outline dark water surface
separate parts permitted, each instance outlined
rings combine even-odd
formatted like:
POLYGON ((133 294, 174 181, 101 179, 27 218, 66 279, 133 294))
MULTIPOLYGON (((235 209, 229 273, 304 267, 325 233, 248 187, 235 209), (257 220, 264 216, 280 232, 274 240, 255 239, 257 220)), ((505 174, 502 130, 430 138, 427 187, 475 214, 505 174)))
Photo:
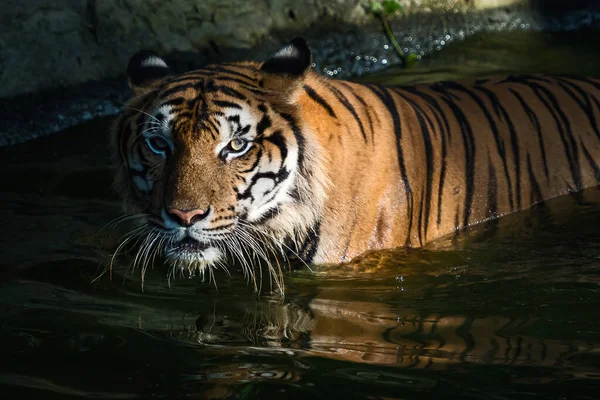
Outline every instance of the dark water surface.
MULTIPOLYGON (((286 298, 270 295, 267 286, 259 298, 241 276, 218 276, 218 289, 197 279, 175 280, 169 288, 165 271, 158 267, 148 273, 143 292, 139 275, 127 273, 128 255, 117 259, 112 280, 106 275, 95 281, 110 260, 119 238, 113 229, 100 229, 120 213, 119 202, 112 191, 106 141, 109 119, 96 120, 64 133, 1 151, 0 232, 0 397, 5 398, 221 398, 252 398, 537 399, 600 399, 600 191, 592 188, 581 195, 559 198, 497 222, 477 227, 425 249, 384 251, 368 254, 348 266, 300 271, 286 275, 286 298)), ((531 36, 484 36, 424 63, 412 73, 392 72, 376 78, 387 81, 433 80, 446 77, 535 70, 567 65, 571 68, 551 72, 593 72, 600 61, 593 45, 580 39, 572 46, 535 33, 531 36), (535 49, 537 64, 525 57, 535 49)))

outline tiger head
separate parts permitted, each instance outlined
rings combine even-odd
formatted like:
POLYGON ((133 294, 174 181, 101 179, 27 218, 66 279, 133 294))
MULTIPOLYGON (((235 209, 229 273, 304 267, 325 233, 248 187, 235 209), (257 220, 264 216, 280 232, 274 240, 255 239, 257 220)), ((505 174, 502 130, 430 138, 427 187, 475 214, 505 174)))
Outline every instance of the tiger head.
POLYGON ((276 252, 298 252, 309 236, 323 206, 326 181, 318 143, 299 117, 298 97, 304 81, 310 73, 311 55, 305 40, 297 38, 262 64, 249 62, 214 65, 179 75, 173 74, 165 61, 153 52, 141 51, 131 58, 127 71, 133 96, 115 122, 112 139, 117 169, 116 181, 118 190, 124 197, 126 211, 139 218, 140 224, 134 231, 141 241, 136 259, 146 263, 160 253, 180 271, 204 272, 214 266, 225 266, 236 258, 247 273, 252 274, 254 257, 266 260, 276 252))

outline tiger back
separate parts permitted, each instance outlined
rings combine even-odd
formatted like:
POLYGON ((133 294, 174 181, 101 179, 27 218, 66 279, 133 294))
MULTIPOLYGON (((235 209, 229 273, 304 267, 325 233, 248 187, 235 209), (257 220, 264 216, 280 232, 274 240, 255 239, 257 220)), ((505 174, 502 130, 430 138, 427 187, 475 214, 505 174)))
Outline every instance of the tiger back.
POLYGON ((327 258, 326 254, 336 254, 343 260, 348 260, 369 249, 404 246, 419 247, 461 228, 491 220, 551 198, 598 185, 600 177, 597 161, 600 156, 600 132, 598 128, 600 113, 600 86, 597 80, 578 77, 511 76, 498 78, 392 88, 317 79, 306 84, 313 91, 317 87, 321 97, 305 101, 316 103, 325 111, 330 107, 336 115, 316 111, 314 106, 303 104, 304 116, 314 126, 324 125, 316 119, 332 119, 321 139, 322 146, 330 149, 329 175, 337 177, 336 192, 342 194, 328 203, 332 223, 321 224, 328 227, 330 242, 320 242, 324 252, 318 254, 318 259, 327 258), (329 132, 337 132, 337 139, 329 132))

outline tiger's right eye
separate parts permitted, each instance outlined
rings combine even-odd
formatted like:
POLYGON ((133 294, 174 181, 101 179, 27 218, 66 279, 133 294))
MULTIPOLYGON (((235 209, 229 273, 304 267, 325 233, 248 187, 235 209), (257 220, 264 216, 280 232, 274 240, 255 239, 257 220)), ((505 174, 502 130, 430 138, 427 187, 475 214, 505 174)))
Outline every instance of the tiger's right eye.
POLYGON ((146 144, 151 151, 157 154, 165 156, 167 152, 170 148, 168 141, 163 137, 158 135, 154 135, 146 138, 146 144))

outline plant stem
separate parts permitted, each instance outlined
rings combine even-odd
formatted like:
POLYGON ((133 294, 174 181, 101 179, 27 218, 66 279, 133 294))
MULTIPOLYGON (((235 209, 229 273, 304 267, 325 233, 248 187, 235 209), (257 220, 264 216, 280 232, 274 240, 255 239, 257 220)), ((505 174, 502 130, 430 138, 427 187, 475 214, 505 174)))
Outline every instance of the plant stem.
POLYGON ((387 19, 384 14, 379 14, 379 17, 381 21, 385 31, 388 38, 391 42, 399 56, 404 66, 405 65, 406 67, 406 58, 404 53, 401 49, 399 44, 396 39, 387 21, 387 19))

